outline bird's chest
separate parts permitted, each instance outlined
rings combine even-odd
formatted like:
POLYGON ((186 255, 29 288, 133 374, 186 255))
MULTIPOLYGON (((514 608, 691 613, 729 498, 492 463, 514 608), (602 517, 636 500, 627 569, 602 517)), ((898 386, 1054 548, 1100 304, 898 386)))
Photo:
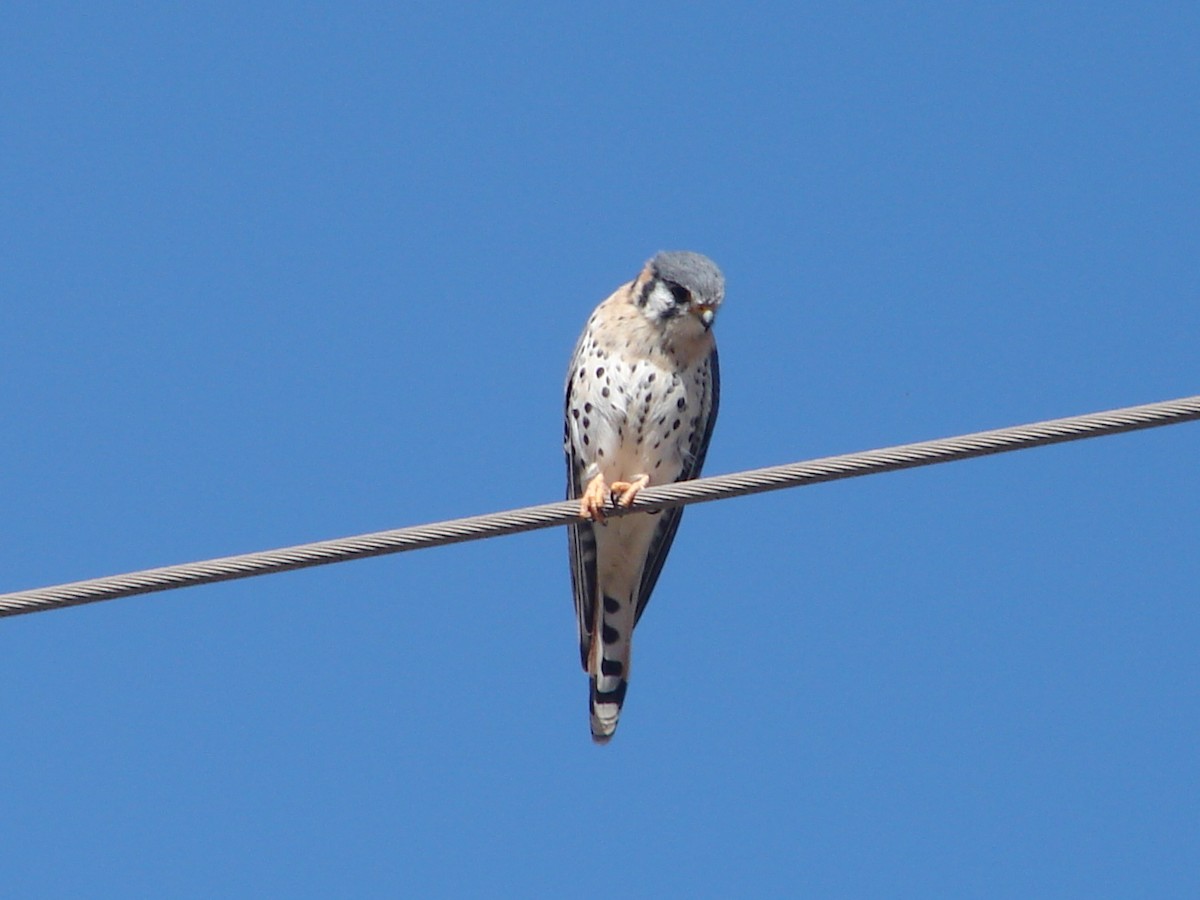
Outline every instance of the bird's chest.
POLYGON ((592 414, 588 418, 594 430, 591 440, 594 444, 592 462, 611 479, 628 479, 640 474, 648 474, 654 484, 674 481, 682 470, 695 424, 699 382, 683 370, 668 368, 657 360, 610 354, 604 361, 606 365, 593 367, 594 380, 587 392, 592 414))

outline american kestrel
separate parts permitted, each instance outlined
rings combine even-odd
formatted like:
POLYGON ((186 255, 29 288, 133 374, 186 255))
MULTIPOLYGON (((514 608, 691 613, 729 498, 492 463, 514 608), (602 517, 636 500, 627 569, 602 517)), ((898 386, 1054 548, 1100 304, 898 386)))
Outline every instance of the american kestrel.
POLYGON ((617 726, 629 676, 632 632, 651 595, 679 524, 683 508, 604 519, 605 504, 630 505, 643 487, 698 477, 704 461, 718 409, 719 379, 717 350, 711 328, 724 295, 724 279, 718 267, 704 255, 682 251, 660 253, 648 261, 636 279, 621 286, 594 310, 577 344, 567 377, 564 440, 567 463, 567 496, 580 502, 581 522, 569 526, 569 553, 582 666, 590 677, 590 720, 593 739, 600 744, 610 740, 617 726))

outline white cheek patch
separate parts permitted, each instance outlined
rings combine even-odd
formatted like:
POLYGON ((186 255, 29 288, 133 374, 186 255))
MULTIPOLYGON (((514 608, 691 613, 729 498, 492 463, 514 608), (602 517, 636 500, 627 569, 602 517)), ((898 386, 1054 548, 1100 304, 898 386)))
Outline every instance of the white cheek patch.
POLYGON ((675 304, 674 298, 669 289, 660 281, 655 283, 654 287, 650 294, 650 304, 656 308, 663 309, 673 307, 675 304))
POLYGON ((668 287, 661 281, 657 281, 648 294, 645 306, 645 311, 649 318, 655 320, 672 319, 684 310, 676 301, 674 296, 668 287))

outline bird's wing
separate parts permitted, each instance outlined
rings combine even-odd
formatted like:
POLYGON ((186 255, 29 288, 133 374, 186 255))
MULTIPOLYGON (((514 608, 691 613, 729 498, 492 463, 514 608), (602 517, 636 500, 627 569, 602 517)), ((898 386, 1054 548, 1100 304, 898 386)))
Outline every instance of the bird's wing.
MULTIPOLYGON (((587 659, 594 619, 597 588, 597 555, 595 527, 591 522, 581 521, 568 526, 569 560, 580 647, 581 663, 587 671, 587 659)), ((569 418, 575 381, 574 377, 583 343, 582 337, 573 355, 565 391, 564 430, 564 444, 566 455, 567 480, 566 495, 568 500, 578 499, 584 491, 583 478, 586 465, 579 457, 570 435, 569 418)))
MULTIPOLYGON (((679 506, 662 512, 651 540, 639 587, 635 619, 635 625, 640 618, 658 579, 682 517, 683 507, 679 506)), ((693 445, 689 462, 676 480, 681 481, 693 479, 699 476, 704 463, 718 411, 719 401, 719 365, 717 351, 715 345, 708 359, 709 375, 704 417, 696 430, 702 437, 693 445)), ((592 583, 594 595, 594 536, 592 542, 593 579, 592 583)))

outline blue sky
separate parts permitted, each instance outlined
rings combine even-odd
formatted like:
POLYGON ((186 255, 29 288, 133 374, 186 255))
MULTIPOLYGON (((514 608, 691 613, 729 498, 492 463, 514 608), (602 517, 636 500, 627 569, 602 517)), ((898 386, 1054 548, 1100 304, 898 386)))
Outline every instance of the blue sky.
MULTIPOLYGON (((722 408, 706 470, 712 474, 1197 393, 1200 326, 1200 13, 1190 4, 608 4, 604 5, 274 4, 41 4, 8 9, 1 33, 0 298, 0 591, 547 502, 561 496, 561 377, 589 310, 659 249, 698 249, 722 264, 729 286, 720 321, 722 408)), ((1 884, 18 896, 421 895, 1197 896, 1200 795, 1198 428, 1196 424, 691 508, 637 638, 634 672, 619 734, 608 748, 591 745, 561 530, 8 619, 0 623, 1 884)))

